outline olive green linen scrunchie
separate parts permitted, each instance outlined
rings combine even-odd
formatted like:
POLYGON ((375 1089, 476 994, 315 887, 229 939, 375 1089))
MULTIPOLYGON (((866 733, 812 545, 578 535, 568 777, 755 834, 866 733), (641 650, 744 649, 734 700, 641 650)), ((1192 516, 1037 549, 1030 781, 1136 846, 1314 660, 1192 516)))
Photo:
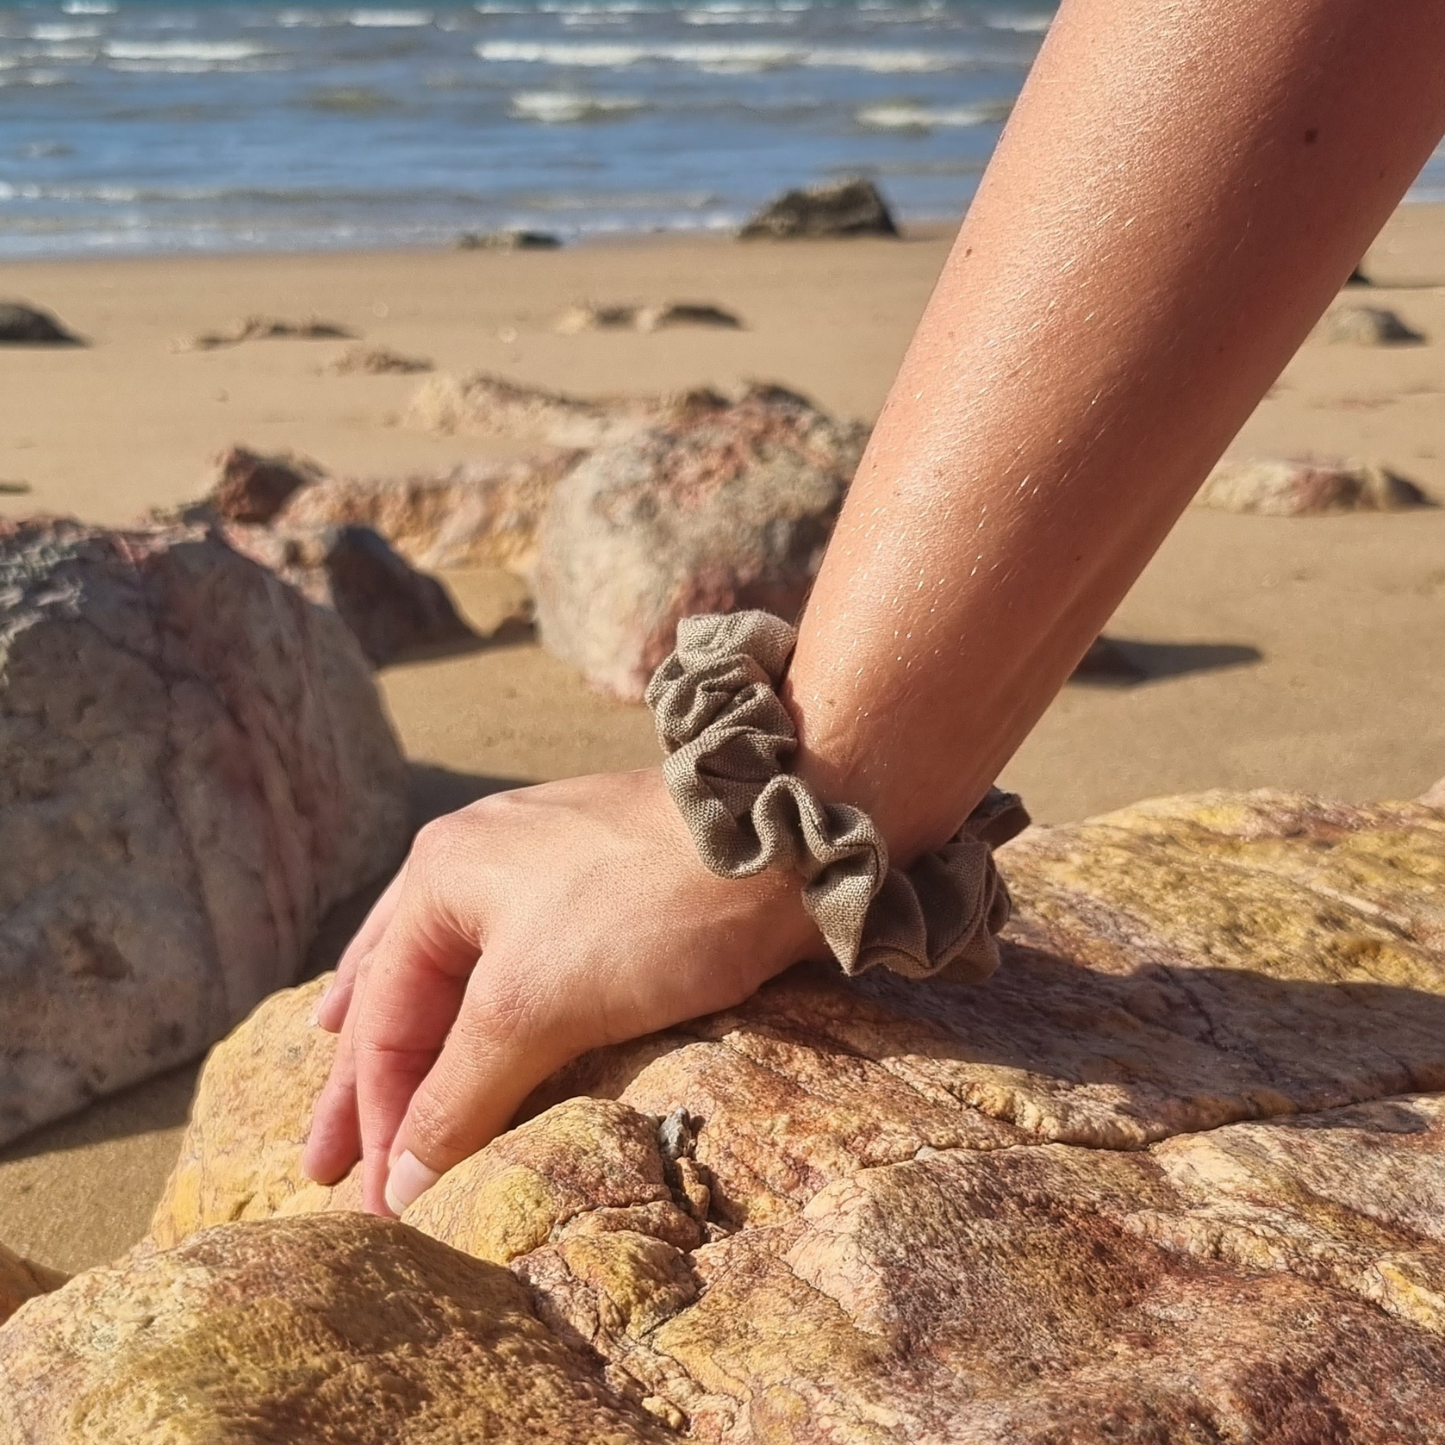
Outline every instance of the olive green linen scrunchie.
POLYGON ((913 979, 945 972, 952 978, 975 980, 989 976, 999 964, 994 936, 1009 919, 1010 899, 990 851, 1025 828, 1029 818, 1017 796, 993 789, 954 837, 901 872, 889 866, 886 844, 868 815, 851 806, 821 803, 786 766, 797 747, 796 727, 776 694, 796 642, 796 629, 771 613, 750 611, 685 618, 678 625, 676 650, 658 668, 645 692, 665 754, 664 778, 710 872, 737 879, 776 867, 793 867, 803 876, 805 904, 846 973, 858 974, 879 964, 913 979))

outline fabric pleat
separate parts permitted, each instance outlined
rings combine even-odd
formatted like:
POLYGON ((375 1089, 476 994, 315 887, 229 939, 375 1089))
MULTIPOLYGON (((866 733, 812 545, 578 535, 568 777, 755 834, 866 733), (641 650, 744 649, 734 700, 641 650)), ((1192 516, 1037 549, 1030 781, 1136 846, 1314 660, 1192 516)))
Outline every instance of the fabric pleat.
POLYGON ((796 728, 777 694, 796 641, 796 630, 780 618, 758 610, 685 618, 678 625, 677 646, 652 677, 646 695, 665 754, 664 780, 710 872, 738 879, 771 868, 792 868, 802 876, 804 902, 845 971, 854 975, 880 965, 912 979, 941 974, 966 981, 986 978, 999 964, 995 936, 1009 919, 1010 898, 991 851, 1029 824, 1020 798, 993 788, 952 839, 901 870, 890 867, 885 841, 867 814, 851 806, 822 803, 788 768, 797 747, 796 728))

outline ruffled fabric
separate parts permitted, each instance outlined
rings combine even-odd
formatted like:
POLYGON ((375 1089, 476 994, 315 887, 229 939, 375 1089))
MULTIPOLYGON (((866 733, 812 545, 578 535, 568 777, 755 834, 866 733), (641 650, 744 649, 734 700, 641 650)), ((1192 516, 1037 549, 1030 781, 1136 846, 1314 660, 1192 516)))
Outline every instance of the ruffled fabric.
POLYGON ((881 965, 912 979, 942 974, 973 981, 990 975, 999 964, 995 935, 1010 917, 1010 896, 992 858, 992 849, 1019 832, 1030 821, 1018 797, 993 789, 951 840, 901 871, 890 867, 886 843, 868 815, 852 806, 823 803, 788 769, 798 744, 794 723, 777 694, 796 641, 796 629, 764 611, 690 617, 679 622, 676 649, 655 672, 646 693, 665 754, 664 778, 708 869, 719 876, 742 879, 769 868, 793 868, 803 876, 805 904, 845 971, 853 975, 881 965))

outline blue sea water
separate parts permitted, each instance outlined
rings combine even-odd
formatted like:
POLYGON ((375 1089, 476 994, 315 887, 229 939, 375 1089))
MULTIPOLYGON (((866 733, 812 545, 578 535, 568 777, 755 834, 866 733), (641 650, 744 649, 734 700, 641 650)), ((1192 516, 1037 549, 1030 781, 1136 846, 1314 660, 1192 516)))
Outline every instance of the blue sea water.
MULTIPOLYGON (((780 188, 861 172, 876 179, 905 220, 955 219, 966 206, 1050 20, 1050 0, 384 0, 0 0, 0 257, 188 250, 311 249, 441 242, 462 231, 524 225, 564 234, 730 228, 780 188)), ((1445 196, 1445 162, 1428 166, 1417 195, 1445 196)))
POLYGON ((729 228, 783 187, 861 172, 875 178, 906 220, 956 218, 970 196, 1051 16, 1041 0, 480 0, 469 4, 347 0, 0 0, 0 256, 376 246, 444 241, 462 231, 524 225, 564 234, 729 228))

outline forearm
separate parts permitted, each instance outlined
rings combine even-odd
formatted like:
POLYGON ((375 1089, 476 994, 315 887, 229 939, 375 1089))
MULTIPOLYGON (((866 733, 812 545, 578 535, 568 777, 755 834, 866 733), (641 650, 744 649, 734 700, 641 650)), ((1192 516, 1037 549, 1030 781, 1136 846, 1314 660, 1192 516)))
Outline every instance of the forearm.
POLYGON ((1445 5, 1349 0, 1200 0, 1186 7, 1153 0, 1065 0, 881 415, 805 614, 788 688, 804 745, 798 769, 828 798, 867 808, 902 856, 948 837, 1036 722, 1238 429, 1328 303, 1445 130, 1445 5))

